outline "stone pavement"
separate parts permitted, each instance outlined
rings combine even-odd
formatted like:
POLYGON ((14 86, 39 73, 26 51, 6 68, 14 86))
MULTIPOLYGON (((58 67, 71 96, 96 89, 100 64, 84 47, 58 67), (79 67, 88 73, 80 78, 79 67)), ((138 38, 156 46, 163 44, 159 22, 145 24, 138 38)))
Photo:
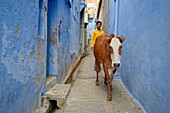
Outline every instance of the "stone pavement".
POLYGON ((127 91, 121 83, 122 82, 118 79, 114 79, 113 82, 113 98, 111 102, 107 101, 107 88, 104 84, 104 75, 103 70, 101 71, 99 75, 100 81, 100 86, 95 86, 95 72, 93 68, 94 66, 94 58, 92 52, 93 51, 88 50, 89 55, 84 58, 81 63, 76 74, 77 76, 70 93, 66 102, 65 107, 59 110, 55 110, 54 113, 143 113, 143 112, 140 106, 134 101, 133 97, 131 97, 127 91))

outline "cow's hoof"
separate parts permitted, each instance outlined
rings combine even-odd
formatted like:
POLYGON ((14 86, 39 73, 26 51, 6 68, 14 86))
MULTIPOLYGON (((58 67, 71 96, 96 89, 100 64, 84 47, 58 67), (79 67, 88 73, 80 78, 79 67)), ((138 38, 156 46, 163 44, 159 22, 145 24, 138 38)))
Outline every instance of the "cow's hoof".
POLYGON ((107 99, 108 101, 112 101, 112 96, 108 96, 107 99))
POLYGON ((99 82, 96 82, 96 86, 99 86, 99 82))
POLYGON ((108 82, 104 81, 104 84, 107 85, 107 83, 108 82))

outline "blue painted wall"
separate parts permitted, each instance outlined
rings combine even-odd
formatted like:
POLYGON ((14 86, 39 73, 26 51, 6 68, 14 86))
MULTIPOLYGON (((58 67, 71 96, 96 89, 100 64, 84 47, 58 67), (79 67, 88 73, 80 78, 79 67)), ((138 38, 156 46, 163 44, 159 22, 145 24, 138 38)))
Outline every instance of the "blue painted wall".
POLYGON ((34 112, 36 108, 39 104, 39 99, 41 96, 42 92, 44 92, 44 88, 46 76, 46 52, 47 54, 46 48, 47 48, 45 31, 45 21, 43 17, 45 17, 43 10, 46 4, 45 0, 23 0, 11 0, 0 0, 0 41, 0 113, 29 113, 34 112))
MULTIPOLYGON (((170 1, 166 0, 142 0, 144 1, 135 0, 131 1, 127 0, 119 0, 119 8, 118 15, 119 13, 118 22, 118 35, 124 35, 126 39, 123 45, 123 49, 121 65, 121 70, 122 80, 124 84, 130 92, 140 103, 148 113, 169 113, 170 109, 170 75, 169 77, 170 72, 169 68, 170 62, 170 20, 170 1)), ((114 14, 113 13, 113 9, 114 5, 113 3, 111 8, 110 6, 110 13, 114 14)), ((110 14, 110 21, 114 19, 110 14)))
POLYGON ((53 75, 57 76, 57 82, 59 83, 63 80, 64 76, 68 70, 69 66, 73 63, 79 54, 80 50, 80 0, 71 0, 70 5, 68 0, 25 0, 23 3, 23 0, 12 1, 10 0, 0 0, 0 37, 2 37, 0 40, 0 100, 0 113, 31 113, 35 112, 36 108, 41 106, 41 97, 46 89, 45 85, 46 81, 46 75, 53 75))
POLYGON ((115 19, 116 13, 115 15, 116 11, 115 13, 116 9, 115 11, 116 7, 116 3, 115 0, 110 0, 109 5, 109 18, 108 16, 109 20, 108 30, 108 34, 110 34, 114 33, 115 35, 115 19))
POLYGON ((68 0, 49 0, 48 5, 49 5, 48 12, 48 56, 47 63, 48 61, 47 71, 47 75, 55 75, 57 78, 57 82, 60 83, 63 79, 66 76, 64 76, 68 70, 70 64, 75 60, 75 56, 79 54, 80 42, 80 1, 76 0, 70 0, 71 2, 71 4, 68 3, 68 0))

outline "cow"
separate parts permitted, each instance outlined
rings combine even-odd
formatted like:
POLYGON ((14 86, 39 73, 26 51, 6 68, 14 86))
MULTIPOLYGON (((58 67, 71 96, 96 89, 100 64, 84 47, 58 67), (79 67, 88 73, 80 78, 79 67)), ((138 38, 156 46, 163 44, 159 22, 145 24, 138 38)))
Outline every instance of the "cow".
POLYGON ((112 78, 113 78, 116 71, 120 65, 120 60, 122 49, 122 44, 125 39, 124 36, 119 37, 115 37, 115 35, 113 34, 108 35, 110 36, 106 35, 97 37, 95 43, 93 51, 95 59, 95 63, 96 79, 96 86, 99 86, 99 83, 98 74, 101 69, 100 64, 104 65, 103 66, 103 69, 105 74, 105 78, 104 82, 106 86, 107 84, 108 90, 108 95, 107 100, 110 101, 112 100, 112 78), (111 74, 109 77, 109 70, 111 70, 111 74))

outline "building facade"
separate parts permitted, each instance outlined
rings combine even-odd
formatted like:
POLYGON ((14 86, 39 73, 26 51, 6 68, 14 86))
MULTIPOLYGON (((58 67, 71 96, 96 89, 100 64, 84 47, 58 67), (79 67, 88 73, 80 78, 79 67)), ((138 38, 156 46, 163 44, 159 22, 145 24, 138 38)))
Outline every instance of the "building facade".
POLYGON ((71 62, 75 60, 75 58, 79 55, 80 47, 80 1, 73 1, 75 0, 69 1, 69 5, 68 2, 68 0, 49 0, 48 16, 48 43, 48 51, 47 60, 48 64, 47 69, 47 75, 50 76, 56 76, 57 78, 57 83, 60 83, 63 79, 63 78, 67 71, 71 62))
POLYGON ((170 57, 170 33, 170 2, 168 1, 153 0, 147 1, 141 1, 135 0, 131 1, 125 0, 110 0, 108 4, 109 6, 109 21, 106 25, 108 28, 108 33, 113 33, 119 36, 123 35, 126 39, 123 45, 122 55, 121 62, 121 80, 125 86, 129 91, 143 107, 147 113, 168 113, 170 110, 170 81, 169 83, 170 78, 169 74, 170 72, 169 68, 170 62, 169 55, 170 57))
POLYGON ((0 40, 0 81, 0 113, 31 113, 35 112, 37 107, 41 106, 42 102, 41 97, 45 93, 46 89, 46 81, 48 76, 56 76, 57 83, 61 83, 65 76, 68 70, 71 63, 75 61, 77 57, 81 54, 80 45, 84 38, 80 38, 80 22, 82 17, 80 17, 80 13, 83 7, 85 6, 83 1, 71 0, 25 0, 23 3, 23 0, 12 1, 10 0, 0 0, 0 36, 2 37, 0 40))

